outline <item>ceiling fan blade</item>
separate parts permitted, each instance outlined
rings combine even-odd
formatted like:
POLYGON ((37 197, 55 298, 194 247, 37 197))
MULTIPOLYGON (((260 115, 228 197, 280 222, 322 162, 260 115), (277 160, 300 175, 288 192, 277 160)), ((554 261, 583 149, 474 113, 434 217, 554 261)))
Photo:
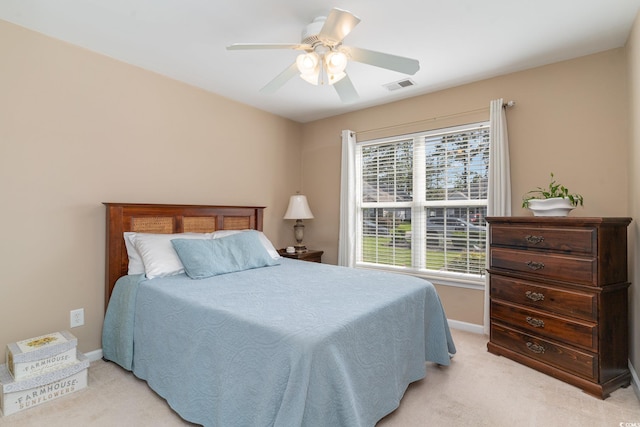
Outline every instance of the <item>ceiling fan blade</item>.
POLYGON ((347 75, 337 82, 333 84, 333 88, 334 87, 338 95, 343 103, 349 103, 354 102, 360 98, 348 75, 347 75))
POLYGON ((280 88, 288 81, 300 73, 295 62, 282 72, 261 89, 259 91, 268 94, 272 94, 276 92, 280 88))
POLYGON ((269 44, 267 43, 235 43, 226 47, 227 50, 248 50, 271 49, 286 49, 303 50, 307 50, 312 49, 312 46, 307 44, 274 43, 269 44))
POLYGON ((329 14, 318 35, 318 38, 330 45, 335 45, 341 42, 361 20, 350 12, 337 8, 333 8, 329 14))
POLYGON ((420 68, 419 61, 414 59, 360 48, 352 47, 344 47, 350 57, 354 61, 359 62, 411 75, 415 74, 420 68))

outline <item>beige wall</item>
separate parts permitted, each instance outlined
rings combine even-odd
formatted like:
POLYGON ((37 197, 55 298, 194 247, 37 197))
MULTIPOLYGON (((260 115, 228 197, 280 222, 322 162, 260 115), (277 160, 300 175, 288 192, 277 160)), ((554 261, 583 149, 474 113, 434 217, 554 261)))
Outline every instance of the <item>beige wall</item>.
POLYGON ((265 206, 265 233, 280 246, 290 241, 291 228, 282 219, 290 195, 298 191, 301 125, 87 51, 0 21, 0 194, 3 227, 0 262, 0 360, 4 360, 4 344, 69 327, 69 310, 84 307, 86 325, 70 330, 78 337, 80 351, 99 350, 103 315, 104 251, 104 202, 190 203, 265 206))
MULTIPOLYGON (((411 131, 488 118, 488 110, 466 115, 457 113, 484 109, 492 98, 515 99, 517 106, 507 111, 512 155, 513 214, 528 214, 519 207, 522 193, 544 183, 552 170, 571 190, 585 195, 585 207, 576 209, 574 216, 638 216, 638 169, 640 165, 640 129, 636 119, 640 111, 640 34, 638 19, 628 47, 492 79, 302 125, 257 110, 0 21, 0 186, 3 204, 4 241, 0 255, 0 344, 68 327, 69 309, 86 308, 86 326, 71 330, 79 337, 82 352, 99 349, 103 313, 104 211, 101 202, 256 204, 266 206, 265 233, 279 246, 290 242, 291 224, 281 220, 289 195, 300 189, 307 194, 316 219, 306 222, 305 243, 325 251, 324 261, 335 264, 337 257, 340 151, 340 130, 364 131, 428 119, 424 125, 404 129, 411 131), (633 141, 629 162, 628 140, 633 141)), ((481 325, 483 291, 437 286, 450 319, 481 325)), ((640 366, 640 345, 635 338, 632 347, 635 366, 640 366)), ((640 329, 638 316, 633 317, 632 337, 640 329)), ((640 304, 634 285, 632 313, 640 304)), ((632 224, 636 248, 639 242, 636 222, 632 224)), ((638 260, 632 256, 634 270, 638 270, 638 260)))
MULTIPOLYGON (((307 225, 307 240, 325 251, 325 261, 335 263, 337 259, 337 241, 339 221, 340 160, 341 150, 340 131, 345 128, 360 132, 424 120, 423 128, 434 128, 488 117, 488 106, 491 99, 516 100, 516 107, 507 110, 512 176, 512 207, 514 215, 531 215, 520 207, 522 195, 533 187, 546 185, 551 171, 571 190, 585 195, 585 206, 574 211, 576 216, 629 216, 628 185, 628 125, 626 81, 626 58, 624 48, 491 79, 311 123, 304 126, 303 167, 304 188, 317 218, 307 225), (486 112, 471 114, 456 114, 486 108, 486 112)), ((483 291, 438 286, 448 317, 465 323, 483 324, 483 291)), ((419 126, 411 125, 407 130, 415 131, 419 126)), ((371 131, 364 138, 370 139, 371 131)))
MULTIPOLYGON (((638 283, 640 271, 640 228, 637 220, 640 216, 640 85, 640 11, 636 19, 627 43, 628 75, 629 111, 628 115, 630 127, 629 174, 629 182, 630 186, 628 196, 630 203, 630 215, 635 219, 630 228, 630 266, 632 285, 629 292, 630 300, 630 335, 631 339, 630 352, 630 360, 637 374, 640 369, 640 313, 640 287, 638 283)), ((640 389, 635 391, 640 397, 640 389)))

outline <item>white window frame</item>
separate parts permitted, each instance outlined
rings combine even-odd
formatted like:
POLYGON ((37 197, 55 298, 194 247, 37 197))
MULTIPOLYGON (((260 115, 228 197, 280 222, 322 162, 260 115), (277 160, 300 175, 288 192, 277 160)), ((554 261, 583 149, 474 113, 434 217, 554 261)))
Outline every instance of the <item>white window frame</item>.
POLYGON ((481 275, 453 272, 442 272, 426 269, 426 234, 421 231, 426 229, 426 207, 467 207, 488 206, 488 199, 448 200, 426 201, 425 178, 426 168, 416 166, 425 164, 426 156, 424 147, 425 139, 436 135, 463 132, 468 130, 489 129, 489 121, 481 121, 463 125, 404 135, 395 136, 356 143, 356 257, 355 266, 361 268, 385 270, 413 275, 426 278, 440 284, 476 289, 485 289, 485 274, 481 275), (414 146, 413 163, 413 200, 400 202, 364 202, 362 191, 362 148, 367 146, 388 144, 393 142, 406 140, 412 138, 414 146), (411 234, 419 236, 411 238, 411 266, 407 267, 367 262, 363 261, 363 210, 369 208, 410 208, 412 217, 412 229, 417 231, 411 234))

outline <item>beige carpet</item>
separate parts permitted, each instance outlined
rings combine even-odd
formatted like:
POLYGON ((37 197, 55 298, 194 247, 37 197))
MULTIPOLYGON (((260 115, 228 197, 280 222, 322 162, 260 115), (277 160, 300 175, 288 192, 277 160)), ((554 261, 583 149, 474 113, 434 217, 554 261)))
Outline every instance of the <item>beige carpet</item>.
MULTIPOLYGON (((452 330, 458 351, 449 368, 427 364, 427 377, 409 387, 398 409, 380 422, 377 427, 451 426, 534 427, 560 426, 565 427, 640 427, 640 403, 631 387, 617 390, 605 401, 598 400, 571 386, 506 359, 486 352, 486 336, 452 330)), ((100 426, 192 426, 180 418, 142 381, 112 363, 98 361, 91 364, 89 371, 89 387, 73 394, 0 419, 0 426, 46 426, 51 427, 100 426)))

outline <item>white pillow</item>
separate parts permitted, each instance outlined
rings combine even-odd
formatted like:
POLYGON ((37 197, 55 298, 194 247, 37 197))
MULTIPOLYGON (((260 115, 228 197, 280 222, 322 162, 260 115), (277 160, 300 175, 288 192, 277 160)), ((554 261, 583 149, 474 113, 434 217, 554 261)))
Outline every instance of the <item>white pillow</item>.
POLYGON ((213 232, 211 237, 214 239, 224 237, 238 233, 248 231, 256 231, 259 233, 258 236, 262 244, 273 259, 277 259, 281 258, 274 246, 266 236, 263 232, 255 230, 245 229, 247 230, 221 230, 213 232))
POLYGON ((144 274, 145 272, 144 265, 141 257, 139 253, 135 247, 132 238, 139 233, 131 232, 124 232, 124 239, 128 257, 128 275, 139 274, 144 274))
POLYGON ((136 233, 136 234, 129 236, 140 256, 144 266, 144 271, 148 279, 179 274, 184 272, 184 267, 175 251, 171 242, 172 239, 211 239, 211 233, 187 233, 165 234, 136 233))

